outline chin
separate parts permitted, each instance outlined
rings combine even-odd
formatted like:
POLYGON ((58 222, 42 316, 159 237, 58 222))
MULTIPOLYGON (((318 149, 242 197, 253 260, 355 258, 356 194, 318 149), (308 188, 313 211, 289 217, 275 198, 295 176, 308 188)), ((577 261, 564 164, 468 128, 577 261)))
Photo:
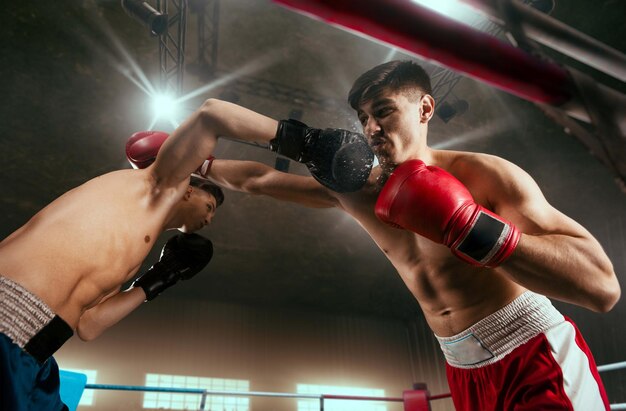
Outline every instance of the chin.
POLYGON ((397 162, 393 161, 394 160, 388 157, 379 157, 379 164, 383 170, 393 170, 398 164, 397 162))

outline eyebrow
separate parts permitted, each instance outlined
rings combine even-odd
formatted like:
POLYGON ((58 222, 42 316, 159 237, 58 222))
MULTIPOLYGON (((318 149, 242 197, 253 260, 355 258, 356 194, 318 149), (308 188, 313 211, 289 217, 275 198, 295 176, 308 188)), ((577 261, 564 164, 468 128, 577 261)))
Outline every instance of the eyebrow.
POLYGON ((374 110, 382 106, 390 104, 394 104, 394 100, 387 98, 382 98, 384 99, 376 100, 372 105, 372 109, 374 110))
MULTIPOLYGON (((383 106, 391 104, 395 104, 393 99, 388 98, 381 98, 383 99, 374 100, 373 104, 372 102, 371 110, 374 111, 382 106, 383 106)), ((357 110, 357 115, 361 115, 365 112, 361 109, 357 110)))

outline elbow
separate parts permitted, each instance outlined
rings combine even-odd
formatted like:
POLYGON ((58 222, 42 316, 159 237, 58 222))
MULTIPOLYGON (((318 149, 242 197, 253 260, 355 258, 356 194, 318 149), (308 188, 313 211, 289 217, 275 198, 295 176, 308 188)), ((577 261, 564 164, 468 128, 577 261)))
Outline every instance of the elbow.
POLYGON ((619 300, 621 296, 621 289, 616 277, 614 275, 611 280, 607 282, 607 283, 598 294, 595 300, 593 308, 594 311, 602 313, 606 313, 612 310, 619 300))
POLYGON ((619 285, 617 287, 609 292, 606 298, 604 298, 603 303, 600 307, 599 312, 605 313, 611 311, 616 304, 619 300, 621 296, 621 291, 619 285))
POLYGON ((264 194, 263 187, 262 183, 258 177, 251 177, 241 184, 240 191, 248 194, 255 195, 260 195, 264 194))
POLYGON ((216 119, 220 117, 220 112, 227 103, 221 100, 213 98, 208 98, 210 99, 205 100, 201 106, 199 110, 201 117, 206 121, 210 121, 216 119))
POLYGON ((214 98, 206 99, 194 115, 196 116, 196 121, 200 122, 203 126, 213 131, 217 137, 219 137, 227 134, 228 126, 228 116, 230 103, 214 98))
POLYGON ((102 334, 93 327, 86 326, 83 321, 79 321, 76 331, 77 335, 79 339, 85 342, 89 342, 94 340, 102 334))
POLYGON ((97 335, 92 333, 81 331, 83 330, 77 329, 77 334, 80 340, 84 341, 85 342, 89 342, 94 340, 99 336, 97 335))
POLYGON ((222 104, 222 101, 215 98, 210 98, 206 100, 205 100, 201 106, 200 109, 204 112, 211 113, 217 106, 218 108, 221 102, 222 104))
POLYGON ((268 194, 268 188, 271 184, 271 176, 274 170, 262 164, 250 162, 245 178, 241 182, 240 187, 240 191, 254 195, 263 195, 268 194))

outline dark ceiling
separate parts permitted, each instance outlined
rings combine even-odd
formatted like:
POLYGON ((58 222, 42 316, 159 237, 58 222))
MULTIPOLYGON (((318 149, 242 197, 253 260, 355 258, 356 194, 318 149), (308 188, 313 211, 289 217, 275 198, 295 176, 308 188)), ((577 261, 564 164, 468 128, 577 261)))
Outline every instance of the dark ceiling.
MULTIPOLYGON (((126 137, 149 126, 151 121, 147 96, 124 75, 132 65, 120 50, 124 49, 155 85, 159 84, 158 43, 144 28, 124 13, 118 0, 70 0, 48 1, 23 0, 4 5, 1 19, 0 112, 0 238, 7 236, 61 193, 101 173, 127 167, 123 149, 126 137)), ((215 259, 199 277, 170 291, 169 296, 313 309, 323 311, 401 317, 414 316, 419 310, 395 271, 365 232, 351 219, 337 210, 312 210, 270 199, 228 192, 226 202, 219 210, 213 225, 201 232, 215 242, 215 259)), ((237 76, 185 103, 190 111, 208 97, 228 98, 271 117, 282 118, 299 109, 303 120, 314 126, 355 127, 355 119, 344 100, 353 79, 366 69, 392 58, 416 58, 290 11, 264 0, 221 0, 219 11, 217 42, 208 44, 216 52, 215 73, 198 70, 198 57, 208 50, 199 50, 197 14, 188 16, 184 93, 231 74, 237 76)), ((617 187, 610 172, 575 138, 568 134, 533 105, 468 78, 461 78, 452 90, 448 101, 467 100, 470 110, 446 122, 437 117, 431 122, 430 143, 444 148, 482 151, 500 155, 526 168, 541 185, 549 201, 584 224, 602 241, 622 277, 626 271, 626 197, 617 187)), ((621 51, 626 51, 626 1, 567 0, 558 2, 551 16, 621 51)), ((222 139, 216 151, 219 157, 254 159, 274 166, 276 155, 259 148, 222 139)), ((624 92, 624 84, 561 56, 561 61, 581 68, 599 80, 624 92)), ((289 172, 307 174, 303 166, 291 163, 289 172)), ((151 262, 158 255, 156 248, 147 259, 151 262)), ((438 67, 426 63, 431 71, 438 67)), ((159 247, 169 235, 161 237, 159 247)))

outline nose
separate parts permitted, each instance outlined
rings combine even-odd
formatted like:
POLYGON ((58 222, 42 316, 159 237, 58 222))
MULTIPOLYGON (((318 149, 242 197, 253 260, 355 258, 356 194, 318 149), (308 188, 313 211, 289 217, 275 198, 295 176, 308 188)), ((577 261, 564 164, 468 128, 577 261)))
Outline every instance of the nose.
POLYGON ((207 214, 206 218, 205 216, 204 224, 207 225, 211 223, 213 216, 213 214, 207 214))
POLYGON ((369 117, 363 128, 364 133, 367 138, 370 138, 375 134, 381 130, 380 124, 377 121, 374 117, 369 117))

